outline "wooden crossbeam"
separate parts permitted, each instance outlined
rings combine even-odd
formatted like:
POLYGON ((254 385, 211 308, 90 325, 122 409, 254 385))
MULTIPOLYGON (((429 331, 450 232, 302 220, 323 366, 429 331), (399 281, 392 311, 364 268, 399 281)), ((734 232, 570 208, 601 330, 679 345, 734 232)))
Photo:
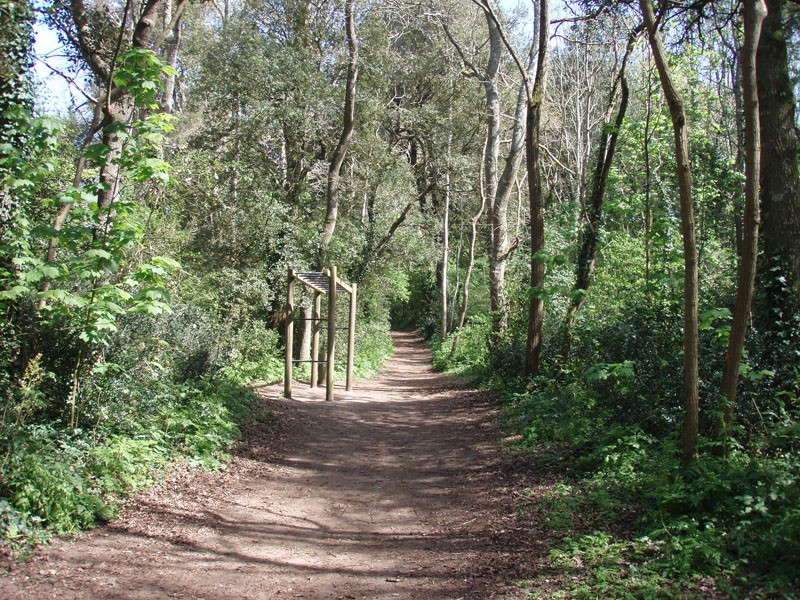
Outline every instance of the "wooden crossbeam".
POLYGON ((353 382, 353 370, 357 284, 348 284, 337 277, 337 268, 334 266, 327 270, 320 272, 295 272, 290 266, 288 276, 286 315, 286 347, 284 389, 284 396, 291 399, 293 365, 299 363, 311 363, 311 388, 318 386, 318 364, 325 364, 326 400, 334 400, 334 390, 335 331, 340 330, 348 330, 346 377, 346 389, 351 391, 353 382), (293 326, 295 320, 312 322, 312 344, 310 360, 298 360, 293 358, 293 326), (312 290, 314 303, 311 318, 294 318, 294 286, 298 281, 312 290), (348 325, 344 327, 336 327, 336 299, 339 292, 344 292, 350 294, 348 325), (322 330, 327 330, 327 355, 325 360, 319 360, 319 335, 322 330), (324 293, 328 295, 328 310, 327 318, 321 317, 321 297, 324 293), (327 321, 328 327, 321 325, 327 321))
MULTIPOLYGON (((295 274, 295 277, 303 283, 314 290, 324 294, 328 294, 330 289, 329 276, 324 272, 300 272, 295 274)), ((352 290, 351 286, 341 280, 337 276, 336 280, 337 284, 337 291, 351 294, 352 290)))

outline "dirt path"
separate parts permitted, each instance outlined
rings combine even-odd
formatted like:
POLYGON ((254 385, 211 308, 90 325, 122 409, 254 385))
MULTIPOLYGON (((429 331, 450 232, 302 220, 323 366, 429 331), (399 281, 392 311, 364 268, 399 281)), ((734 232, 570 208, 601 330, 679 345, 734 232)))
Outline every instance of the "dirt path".
POLYGON ((293 401, 276 400, 279 388, 263 388, 262 394, 278 413, 277 430, 249 431, 245 446, 223 473, 180 470, 135 500, 115 522, 72 541, 60 541, 0 579, 0 598, 303 598, 324 599, 377 598, 516 598, 520 593, 502 585, 517 576, 514 554, 521 551, 519 535, 507 535, 513 524, 511 501, 503 491, 502 466, 488 398, 430 370, 430 354, 417 337, 394 333, 396 353, 377 378, 358 383, 350 394, 338 389, 335 403, 324 402, 324 389, 312 390, 298 383, 293 401))

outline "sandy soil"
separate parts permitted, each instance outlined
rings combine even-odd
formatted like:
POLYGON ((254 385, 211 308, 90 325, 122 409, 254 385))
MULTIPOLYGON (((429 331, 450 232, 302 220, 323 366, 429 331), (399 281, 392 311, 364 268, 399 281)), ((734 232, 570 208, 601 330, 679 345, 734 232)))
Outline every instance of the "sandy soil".
POLYGON ((131 502, 114 522, 73 540, 59 540, 0 578, 0 598, 307 598, 320 599, 401 598, 405 599, 516 598, 525 596, 512 582, 530 575, 524 565, 544 550, 534 531, 521 531, 516 521, 506 459, 499 449, 490 398, 430 369, 430 354, 419 339, 408 333, 394 334, 396 353, 376 379, 358 382, 351 393, 338 388, 334 403, 324 401, 324 389, 313 390, 296 383, 293 400, 279 400, 280 388, 271 385, 258 391, 278 417, 273 424, 251 428, 231 464, 221 473, 181 467, 131 502))

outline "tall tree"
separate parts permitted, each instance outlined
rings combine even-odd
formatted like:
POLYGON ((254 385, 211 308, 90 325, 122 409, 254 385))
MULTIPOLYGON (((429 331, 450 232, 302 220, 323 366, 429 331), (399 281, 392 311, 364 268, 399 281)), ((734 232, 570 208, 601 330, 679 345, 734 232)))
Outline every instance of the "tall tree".
MULTIPOLYGON (((489 224, 489 294, 493 336, 496 343, 508 324, 508 302, 506 296, 506 271, 509 257, 516 248, 517 242, 511 243, 508 230, 508 204, 523 156, 525 115, 527 100, 524 84, 520 82, 511 133, 511 142, 501 170, 502 107, 500 84, 501 67, 505 56, 502 25, 490 0, 482 0, 476 3, 483 11, 487 26, 489 54, 484 68, 477 67, 472 59, 468 58, 465 51, 446 27, 445 32, 458 51, 467 72, 478 80, 484 88, 486 111, 486 139, 482 159, 482 169, 483 195, 486 199, 489 224)), ((533 62, 532 57, 529 61, 529 69, 533 62)), ((536 51, 533 43, 530 51, 536 51)))
POLYGON ((684 422, 682 444, 684 464, 688 464, 696 457, 699 425, 699 336, 698 313, 698 258, 696 242, 694 209, 692 195, 692 181, 689 154, 688 127, 683 99, 675 85, 651 0, 638 0, 665 98, 667 102, 672 120, 680 202, 681 226, 683 241, 684 271, 684 325, 683 342, 684 364, 684 422))
POLYGON ((763 308, 758 315, 761 327, 775 334, 773 341, 782 340, 783 344, 790 343, 800 315, 800 182, 797 159, 799 146, 796 128, 796 102, 787 51, 787 29, 785 21, 786 0, 766 0, 767 14, 759 40, 756 61, 758 76, 758 97, 761 128, 761 178, 763 261, 759 270, 763 297, 763 308))
MULTIPOLYGON (((30 104, 26 81, 23 75, 28 66, 32 32, 33 10, 27 1, 5 3, 0 7, 0 141, 16 145, 22 142, 17 133, 14 112, 17 108, 30 104)), ((0 237, 6 231, 15 209, 15 202, 3 176, 0 191, 0 237)))
POLYGON ((544 315, 544 301, 545 265, 543 253, 545 248, 544 227, 544 191, 542 181, 541 150, 541 116, 547 78, 549 51, 549 20, 550 4, 549 0, 539 0, 539 16, 538 62, 535 78, 532 85, 526 77, 526 89, 528 93, 528 102, 526 122, 526 164, 528 175, 531 242, 530 250, 531 254, 530 289, 525 365, 524 373, 528 376, 538 374, 541 366, 542 334, 544 315))
POLYGON ((586 221, 580 239, 580 248, 577 260, 575 285, 573 287, 565 320, 559 361, 563 364, 569 359, 572 341, 572 331, 576 322, 576 316, 584 303, 592 281, 597 250, 600 238, 601 218, 609 174, 616 149, 618 136, 626 115, 629 98, 629 90, 626 74, 628 59, 641 30, 637 29, 631 32, 621 64, 610 91, 606 111, 605 125, 600 134, 595 168, 590 190, 586 221), (612 122, 612 114, 616 104, 617 88, 619 86, 619 102, 616 116, 612 122))
POLYGON ((544 188, 542 180, 542 165, 541 120, 548 72, 550 41, 550 0, 534 2, 534 11, 538 11, 533 20, 534 33, 532 37, 530 61, 526 67, 503 29, 496 12, 488 0, 483 0, 480 4, 497 29, 500 40, 511 56, 522 78, 522 90, 525 96, 525 152, 529 194, 530 244, 530 293, 524 374, 528 376, 538 374, 541 364, 542 329, 544 313, 544 287, 546 267, 544 253, 545 242, 544 233, 544 188), (536 68, 533 73, 534 55, 536 68))
POLYGON ((756 54, 763 21, 766 15, 766 7, 763 0, 744 0, 743 12, 744 32, 743 48, 739 55, 741 63, 743 104, 745 125, 745 198, 743 222, 742 250, 739 262, 736 299, 721 385, 721 392, 725 401, 722 413, 721 429, 726 431, 733 418, 740 367, 750 315, 757 261, 759 229, 759 197, 761 148, 758 91, 756 69, 756 54))
POLYGON ((348 47, 348 58, 342 128, 339 140, 331 158, 328 174, 326 197, 327 204, 325 221, 320 240, 320 253, 318 263, 320 269, 327 261, 328 248, 333 237, 337 222, 341 168, 354 131, 355 99, 355 90, 358 73, 358 44, 355 28, 355 17, 353 8, 354 0, 347 0, 345 7, 346 35, 348 47))
MULTIPOLYGON (((130 35, 130 47, 136 50, 151 51, 160 47, 167 33, 155 39, 158 11, 164 0, 144 0, 134 8, 131 2, 126 3, 119 16, 101 6, 88 4, 82 0, 74 0, 68 5, 56 2, 51 18, 63 36, 90 69, 100 92, 99 97, 95 99, 94 116, 83 144, 84 151, 98 132, 105 154, 98 173, 97 206, 108 214, 121 189, 120 166, 125 136, 121 133, 133 117, 136 108, 133 96, 122 86, 115 85, 114 78, 119 59, 126 43, 126 35, 130 35)), ((67 220, 72 204, 65 204, 53 222, 53 229, 58 232, 67 220)), ((74 185, 79 185, 87 160, 82 152, 75 169, 74 185)), ((48 246, 46 261, 53 261, 58 240, 53 236, 48 246)), ((41 290, 48 291, 50 282, 45 278, 41 290)), ((43 298, 39 303, 40 310, 44 304, 43 298)), ((96 236, 101 234, 96 228, 96 236)))

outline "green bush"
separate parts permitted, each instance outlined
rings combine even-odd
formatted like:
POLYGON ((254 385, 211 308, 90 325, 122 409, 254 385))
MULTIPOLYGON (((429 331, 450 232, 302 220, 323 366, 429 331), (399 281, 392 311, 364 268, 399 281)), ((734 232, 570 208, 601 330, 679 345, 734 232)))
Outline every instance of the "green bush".
MULTIPOLYGON (((676 435, 660 440, 634 426, 616 423, 579 381, 567 386, 549 386, 507 396, 505 421, 521 433, 519 445, 530 449, 542 467, 557 467, 570 483, 557 487, 539 505, 550 528, 567 532, 579 526, 604 537, 602 562, 588 558, 586 543, 598 540, 581 537, 577 546, 573 537, 558 545, 554 555, 558 564, 569 558, 593 566, 586 581, 567 590, 567 597, 615 597, 638 589, 634 596, 657 584, 665 574, 677 587, 691 590, 698 576, 715 578, 719 587, 768 595, 781 595, 800 586, 800 462, 792 451, 765 453, 734 451, 727 460, 706 454, 687 469, 681 468, 679 443, 676 435), (636 574, 614 581, 613 572, 627 569, 636 564, 636 574)), ((597 371, 610 368, 597 365, 597 371)), ((764 440, 776 439, 771 433, 764 440)))
POLYGON ((354 376, 358 378, 368 378, 378 371, 387 359, 394 352, 388 327, 388 322, 376 320, 367 320, 363 322, 357 322, 356 333, 356 344, 354 362, 354 376))
POLYGON ((491 322, 487 315, 479 315, 472 318, 461 331, 455 353, 451 354, 456 333, 450 334, 442 344, 436 340, 432 340, 433 360, 434 369, 449 372, 473 380, 488 379, 491 370, 490 341, 491 322))
POLYGON ((234 380, 252 382, 257 381, 271 383, 283 378, 284 361, 278 346, 278 335, 276 331, 268 328, 260 321, 251 321, 239 328, 231 338, 227 353, 226 364, 222 369, 223 374, 234 380))
POLYGON ((138 439, 116 435, 111 437, 103 444, 92 449, 88 456, 87 475, 104 498, 111 499, 118 498, 139 490, 152 481, 152 476, 155 469, 165 464, 167 456, 164 448, 159 446, 156 439, 138 439))
MULTIPOLYGON (((74 532, 94 525, 97 521, 108 517, 109 513, 105 504, 92 490, 84 474, 85 464, 82 459, 86 453, 80 441, 57 436, 53 429, 39 429, 15 452, 11 454, 3 469, 2 475, 8 503, 30 523, 57 533, 74 532)), ((9 537, 12 531, 6 531, 4 536, 9 537)))

